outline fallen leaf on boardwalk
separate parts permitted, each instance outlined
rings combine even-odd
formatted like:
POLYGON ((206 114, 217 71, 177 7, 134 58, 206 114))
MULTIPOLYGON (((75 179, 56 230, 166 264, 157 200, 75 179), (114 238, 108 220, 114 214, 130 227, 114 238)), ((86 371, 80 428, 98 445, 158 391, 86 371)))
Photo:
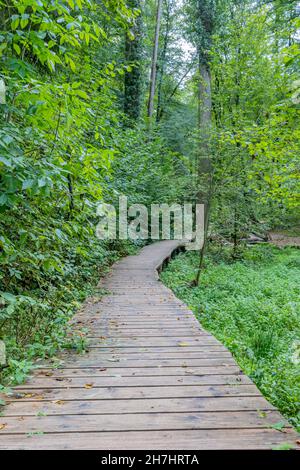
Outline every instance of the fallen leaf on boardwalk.
POLYGON ((84 388, 89 389, 93 388, 94 384, 92 383, 88 383, 84 385, 84 388))
POLYGON ((3 430, 7 425, 7 423, 4 423, 0 424, 0 430, 3 430))
POLYGON ((285 423, 283 422, 278 422, 276 423, 269 426, 269 427, 278 431, 285 433, 287 431, 283 428, 285 428, 285 423))
POLYGON ((184 342, 180 342, 179 344, 178 342, 178 346, 183 347, 189 346, 189 344, 184 342))
POLYGON ((271 449, 274 450, 290 450, 294 448, 294 445, 288 442, 284 443, 283 443, 271 449))
POLYGON ((58 405, 62 405, 65 404, 65 401, 61 400, 56 400, 51 403, 58 405))
POLYGON ((102 372, 107 370, 107 368, 100 368, 99 371, 102 372))
POLYGON ((43 400, 44 398, 44 396, 42 395, 35 395, 35 399, 38 400, 43 400))
POLYGON ((26 393, 24 396, 24 398, 31 398, 35 396, 34 394, 30 393, 26 393))
POLYGON ((53 372, 43 371, 42 370, 39 374, 39 375, 43 375, 47 377, 49 377, 53 376, 53 372))

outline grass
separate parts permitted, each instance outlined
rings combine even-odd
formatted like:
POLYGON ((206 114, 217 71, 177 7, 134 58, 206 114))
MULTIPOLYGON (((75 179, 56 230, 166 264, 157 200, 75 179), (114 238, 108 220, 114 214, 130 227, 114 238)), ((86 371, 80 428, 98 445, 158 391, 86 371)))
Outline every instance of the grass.
POLYGON ((194 252, 184 253, 171 262, 161 277, 164 283, 191 308, 205 329, 209 331, 231 351, 242 369, 257 385, 265 397, 285 415, 294 426, 300 428, 300 282, 300 250, 292 248, 281 249, 268 245, 247 248, 243 251, 241 259, 237 261, 232 261, 230 250, 211 247, 201 279, 199 288, 190 288, 190 281, 194 278, 198 263, 198 254, 194 252))

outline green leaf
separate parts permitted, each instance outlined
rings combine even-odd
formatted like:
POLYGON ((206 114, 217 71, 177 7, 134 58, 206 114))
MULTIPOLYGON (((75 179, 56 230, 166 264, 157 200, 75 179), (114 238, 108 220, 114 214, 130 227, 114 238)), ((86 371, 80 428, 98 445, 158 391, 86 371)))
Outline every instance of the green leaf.
POLYGON ((13 303, 17 301, 17 297, 14 295, 8 292, 0 292, 0 295, 1 297, 9 302, 13 303))
POLYGON ((283 443, 273 448, 272 450, 291 450, 295 448, 296 447, 292 444, 287 442, 288 443, 283 443))
POLYGON ((25 190, 33 187, 35 182, 33 179, 26 179, 28 180, 24 180, 22 184, 22 190, 25 190))
POLYGON ((282 432, 283 428, 284 429, 286 425, 286 423, 282 422, 278 422, 269 426, 271 427, 269 428, 275 429, 282 432))

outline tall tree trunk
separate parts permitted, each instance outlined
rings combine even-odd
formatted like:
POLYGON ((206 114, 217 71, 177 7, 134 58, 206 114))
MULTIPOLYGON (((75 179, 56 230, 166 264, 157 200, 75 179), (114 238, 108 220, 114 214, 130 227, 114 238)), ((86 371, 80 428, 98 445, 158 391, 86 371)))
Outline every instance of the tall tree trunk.
POLYGON ((199 82, 199 128, 203 137, 204 138, 209 139, 212 122, 212 105, 211 82, 211 76, 209 64, 204 64, 200 57, 199 70, 200 79, 199 82))
POLYGON ((199 192, 198 201, 205 203, 207 198, 208 190, 201 180, 208 178, 211 171, 210 144, 212 121, 212 103, 211 74, 209 60, 209 53, 211 46, 212 37, 215 18, 214 17, 214 10, 215 0, 198 0, 197 5, 197 17, 199 22, 198 37, 199 82, 199 135, 200 139, 198 171, 200 185, 203 186, 199 192))
POLYGON ((199 129, 201 146, 200 153, 201 155, 199 169, 200 173, 209 171, 210 166, 210 142, 212 122, 212 104, 211 81, 210 65, 204 62, 201 55, 199 61, 199 129))
MULTIPOLYGON (((140 65, 141 53, 141 39, 142 19, 140 14, 136 19, 132 31, 134 38, 132 38, 126 33, 125 48, 125 60, 127 64, 132 65, 132 71, 125 71, 124 84, 124 113, 129 117, 129 122, 133 123, 139 119, 141 108, 141 69, 140 65)), ((128 5, 132 8, 141 9, 141 0, 128 0, 128 5)))
POLYGON ((156 122, 159 122, 162 116, 162 89, 164 77, 166 61, 167 51, 168 47, 170 30, 171 24, 171 14, 172 0, 167 0, 166 23, 166 28, 164 37, 164 41, 163 48, 160 61, 159 80, 158 87, 157 101, 157 105, 156 122))
POLYGON ((198 176, 199 184, 199 188, 197 196, 198 203, 204 204, 205 208, 205 218, 204 241, 202 248, 200 251, 200 257, 198 270, 194 284, 198 286, 203 265, 206 248, 209 229, 210 214, 213 195, 213 172, 210 153, 212 120, 212 98, 211 75, 209 60, 209 55, 214 24, 214 0, 198 0, 197 5, 197 14, 200 26, 198 33, 199 80, 199 113, 198 120, 200 144, 199 149, 198 176))
POLYGON ((149 118, 152 118, 154 109, 154 100, 156 84, 157 66, 157 62, 159 45, 160 23, 161 25, 162 6, 163 0, 158 0, 156 20, 155 35, 154 40, 151 69, 150 86, 148 105, 148 112, 147 114, 149 118))

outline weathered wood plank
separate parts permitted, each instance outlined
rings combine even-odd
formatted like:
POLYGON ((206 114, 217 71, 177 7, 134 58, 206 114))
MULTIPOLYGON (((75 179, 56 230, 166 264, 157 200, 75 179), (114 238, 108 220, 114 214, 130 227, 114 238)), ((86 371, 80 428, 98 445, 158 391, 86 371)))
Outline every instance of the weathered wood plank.
MULTIPOLYGON (((214 366, 218 367, 229 366, 234 366, 236 369, 236 364, 232 357, 204 358, 192 358, 186 357, 165 359, 159 358, 150 360, 146 359, 141 359, 137 362, 134 358, 128 358, 120 356, 119 358, 115 357, 110 359, 104 358, 98 362, 98 367, 104 367, 108 368, 113 367, 120 367, 135 368, 148 367, 152 368, 159 367, 202 367, 209 367, 214 366)), ((72 361, 73 364, 82 365, 91 362, 91 360, 88 355, 83 357, 78 357, 72 361)), ((202 373, 206 373, 205 369, 202 373)))
POLYGON ((201 345, 217 345, 218 343, 216 339, 208 336, 203 338, 197 337, 179 337, 156 337, 154 341, 152 338, 141 338, 133 336, 134 337, 122 338, 101 338, 91 339, 88 343, 88 348, 106 347, 110 347, 114 346, 119 347, 133 347, 140 346, 146 347, 169 346, 198 346, 201 342, 201 345))
POLYGON ((199 336, 204 337, 210 337, 208 333, 205 333, 200 330, 195 328, 186 329, 172 329, 168 330, 164 329, 147 329, 143 328, 137 329, 134 328, 130 329, 124 329, 108 327, 103 326, 101 329, 97 328, 98 329, 93 328, 92 333, 87 336, 87 340, 93 340, 102 339, 103 334, 109 335, 109 338, 130 338, 134 336, 141 338, 146 337, 160 338, 163 337, 180 337, 180 335, 185 336, 193 337, 194 336, 198 338, 199 336))
POLYGON ((161 375, 166 376, 173 375, 177 376, 188 375, 203 375, 203 369, 201 366, 185 367, 162 367, 158 366, 154 367, 138 367, 138 360, 136 366, 137 367, 122 367, 119 363, 119 367, 103 367, 99 368, 99 366, 89 367, 66 368, 50 369, 40 369, 33 375, 42 378, 45 376, 48 377, 97 377, 114 376, 119 374, 122 376, 130 376, 161 375))
MULTIPOLYGON (((132 360, 136 361, 138 367, 139 361, 148 360, 161 360, 162 356, 165 360, 170 359, 174 359, 178 358, 183 360, 188 359, 205 359, 209 358, 213 359, 232 358, 231 354, 227 351, 222 349, 212 350, 200 349, 200 350, 184 352, 181 350, 156 352, 158 350, 149 350, 141 348, 136 348, 124 349, 125 353, 122 353, 122 349, 104 350, 99 351, 99 349, 90 351, 87 355, 74 356, 77 358, 85 358, 87 357, 91 360, 98 357, 99 352, 101 352, 101 357, 105 360, 122 358, 125 360, 132 360)), ((70 353, 69 355, 59 356, 62 358, 67 359, 71 357, 70 353)))
MULTIPOLYGON (((95 357, 99 357, 99 353, 101 353, 101 357, 109 354, 130 355, 134 354, 138 355, 142 353, 153 354, 161 355, 165 356, 167 354, 180 354, 180 357, 188 357, 189 354, 200 354, 201 358, 205 353, 209 356, 214 353, 216 354, 223 353, 231 354, 220 344, 211 346, 211 345, 204 346, 200 344, 196 347, 179 347, 175 346, 165 347, 151 347, 151 348, 139 346, 135 347, 128 347, 130 348, 123 347, 113 346, 109 348, 100 348, 100 347, 96 350, 88 350, 88 355, 91 359, 95 354, 95 357)), ((74 358, 79 357, 86 357, 86 354, 74 354, 74 352, 67 351, 59 355, 61 358, 70 357, 74 358)))
MULTIPOLYGON (((1 436, 7 434, 19 434, 22 428, 22 433, 43 432, 49 433, 54 432, 64 433, 69 432, 76 432, 80 431, 84 433, 104 431, 161 430, 174 430, 179 429, 184 430, 188 429, 192 430, 205 429, 226 429, 237 428, 241 429, 254 428, 266 428, 267 424, 274 424, 283 419, 277 411, 268 411, 264 413, 257 411, 232 412, 232 411, 221 412, 209 411, 211 412, 157 413, 111 414, 88 415, 36 416, 38 417, 26 416, 22 417, 22 419, 13 417, 5 417, 5 427, 1 432, 1 436)), ((101 413, 101 407, 98 412, 101 413)))
POLYGON ((283 442, 289 443, 296 448, 295 436, 293 432, 289 430, 284 434, 268 429, 245 429, 233 430, 228 429, 224 430, 194 430, 150 431, 138 432, 134 431, 126 432, 103 432, 89 433, 85 440, 81 432, 65 433, 62 440, 62 434, 36 435, 28 437, 23 435, 13 436, 6 436, 5 441, 0 440, 0 449, 12 449, 51 450, 55 449, 60 450, 80 449, 85 450, 151 450, 155 449, 160 450, 226 450, 230 449, 241 450, 255 450, 274 449, 283 442))
MULTIPOLYGON (((228 368, 223 367, 205 369, 203 375, 169 376, 151 376, 147 377, 129 376, 121 376, 119 375, 107 377, 94 377, 92 382, 88 381, 84 378, 73 378, 71 379, 65 378, 61 380, 56 380, 51 377, 36 377, 19 386, 15 387, 16 390, 40 388, 78 388, 85 387, 87 383, 91 383, 93 387, 122 386, 149 386, 153 385, 160 386, 178 385, 215 384, 214 376, 219 378, 217 380, 224 384, 231 382, 226 382, 227 375, 230 376, 239 369, 238 368, 229 366, 228 368), (220 379, 223 375, 224 379, 220 379)), ((238 380, 241 377, 237 376, 238 380)))
POLYGON ((237 397, 210 398, 206 397, 186 398, 172 398, 142 399, 120 399, 112 401, 110 400, 94 400, 87 401, 83 400, 69 401, 62 403, 45 402, 25 403, 15 402, 8 406, 4 412, 3 416, 38 416, 38 414, 44 414, 48 416, 61 415, 83 415, 106 414, 145 413, 165 413, 176 412, 179 408, 181 413, 185 412, 232 411, 254 411, 259 410, 263 411, 275 409, 262 397, 248 397, 246 401, 243 397, 237 397))
POLYGON ((7 399, 10 404, 20 404, 21 408, 24 402, 47 401, 57 401, 58 398, 63 401, 74 400, 85 400, 83 401, 108 399, 112 400, 128 398, 132 399, 149 398, 171 398, 202 397, 221 397, 228 396, 232 397, 241 396, 245 397, 254 396, 261 396, 259 391, 253 384, 242 384, 238 386, 234 385, 217 385, 177 386, 151 387, 153 386, 137 387, 93 387, 89 389, 82 388, 80 389, 40 389, 17 391, 18 398, 11 397, 7 399))

